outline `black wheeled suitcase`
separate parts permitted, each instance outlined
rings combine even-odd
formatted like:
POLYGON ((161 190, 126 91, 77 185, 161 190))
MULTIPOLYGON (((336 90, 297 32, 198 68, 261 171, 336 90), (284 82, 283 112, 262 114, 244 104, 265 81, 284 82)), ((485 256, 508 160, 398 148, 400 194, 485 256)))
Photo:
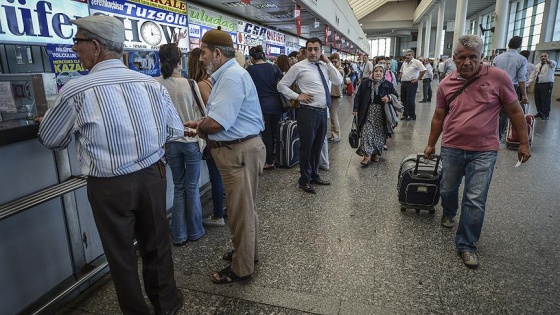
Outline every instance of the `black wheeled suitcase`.
POLYGON ((278 127, 276 131, 276 151, 275 157, 277 166, 289 168, 299 163, 299 135, 297 127, 297 122, 289 119, 278 122, 278 127))
POLYGON ((432 155, 429 160, 424 159, 423 154, 413 154, 404 158, 401 163, 398 178, 398 196, 402 212, 409 208, 416 209, 417 214, 421 210, 429 210, 430 214, 435 213, 435 206, 439 201, 440 196, 439 192, 441 177, 441 164, 439 155, 432 155))

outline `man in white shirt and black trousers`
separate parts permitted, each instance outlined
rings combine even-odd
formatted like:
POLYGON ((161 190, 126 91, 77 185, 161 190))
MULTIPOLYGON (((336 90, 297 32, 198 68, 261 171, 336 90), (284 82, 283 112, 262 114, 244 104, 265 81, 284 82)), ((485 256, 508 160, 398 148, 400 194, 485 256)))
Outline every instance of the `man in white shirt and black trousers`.
POLYGON ((535 64, 535 68, 529 79, 529 84, 535 81, 535 89, 534 93, 535 97, 535 104, 538 112, 534 117, 539 117, 543 120, 548 120, 551 108, 551 101, 552 89, 554 81, 554 74, 556 66, 556 62, 549 59, 549 55, 548 52, 542 52, 540 56, 541 64, 535 64))
POLYGON ((410 49, 406 51, 406 59, 403 63, 400 71, 401 85, 401 100, 404 106, 404 112, 401 120, 416 120, 415 107, 415 102, 416 92, 418 88, 418 81, 424 76, 426 69, 422 62, 414 58, 414 51, 410 49))
POLYGON ((323 46, 321 40, 317 38, 310 38, 306 43, 306 59, 294 64, 278 83, 277 89, 289 99, 297 99, 300 103, 297 119, 297 123, 300 140, 299 162, 300 168, 299 188, 308 193, 315 194, 313 184, 322 185, 331 185, 328 181, 321 178, 318 173, 318 164, 327 129, 327 112, 331 102, 330 89, 331 83, 337 85, 342 84, 343 79, 340 73, 322 51, 323 46), (302 92, 298 94, 289 88, 295 81, 302 92))

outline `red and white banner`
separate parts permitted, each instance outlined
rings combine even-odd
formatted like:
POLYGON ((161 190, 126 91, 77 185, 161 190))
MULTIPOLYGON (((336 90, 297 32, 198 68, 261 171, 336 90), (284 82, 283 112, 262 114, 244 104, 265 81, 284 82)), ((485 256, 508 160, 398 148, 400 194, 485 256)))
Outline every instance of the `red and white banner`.
POLYGON ((249 5, 251 4, 251 0, 241 0, 242 3, 249 5))
POLYGON ((301 8, 300 6, 296 4, 295 6, 294 15, 296 23, 296 28, 297 36, 301 36, 301 15, 300 17, 301 12, 301 8))

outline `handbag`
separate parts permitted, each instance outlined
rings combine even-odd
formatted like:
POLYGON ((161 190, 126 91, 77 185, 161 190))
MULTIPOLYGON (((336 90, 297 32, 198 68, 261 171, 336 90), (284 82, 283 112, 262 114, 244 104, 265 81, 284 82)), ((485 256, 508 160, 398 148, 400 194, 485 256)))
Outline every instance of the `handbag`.
POLYGON ((283 111, 286 112, 292 109, 293 108, 291 100, 289 99, 283 94, 279 92, 280 97, 282 105, 283 111))
POLYGON ((358 148, 359 146, 359 138, 360 136, 357 127, 357 116, 354 116, 350 133, 349 134, 349 142, 351 147, 354 148, 358 148))

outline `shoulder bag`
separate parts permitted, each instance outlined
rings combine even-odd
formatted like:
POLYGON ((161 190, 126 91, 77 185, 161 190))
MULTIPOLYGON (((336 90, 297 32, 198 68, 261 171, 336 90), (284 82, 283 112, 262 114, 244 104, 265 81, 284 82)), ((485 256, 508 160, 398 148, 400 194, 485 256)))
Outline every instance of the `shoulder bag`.
MULTIPOLYGON (((189 84, 191 88, 192 94, 193 92, 193 97, 197 105, 197 106, 203 117, 207 116, 206 115, 202 102, 198 97, 196 90, 194 86, 197 83, 192 79, 188 79, 189 84)), ((206 145, 204 148, 202 154, 202 159, 205 160, 211 159, 211 154, 210 149, 211 151, 211 146, 209 142, 209 140, 208 139, 206 145)))

